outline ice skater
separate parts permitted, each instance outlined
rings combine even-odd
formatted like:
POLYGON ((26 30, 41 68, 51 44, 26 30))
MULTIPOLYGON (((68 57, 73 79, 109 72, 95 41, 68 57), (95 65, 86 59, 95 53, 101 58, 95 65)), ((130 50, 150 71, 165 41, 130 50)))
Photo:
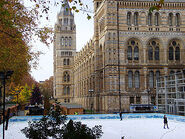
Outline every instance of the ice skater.
POLYGON ((122 112, 120 110, 119 114, 120 116, 120 120, 122 120, 122 112))
POLYGON ((164 130, 166 125, 169 130, 168 124, 168 121, 166 115, 164 115, 164 130))

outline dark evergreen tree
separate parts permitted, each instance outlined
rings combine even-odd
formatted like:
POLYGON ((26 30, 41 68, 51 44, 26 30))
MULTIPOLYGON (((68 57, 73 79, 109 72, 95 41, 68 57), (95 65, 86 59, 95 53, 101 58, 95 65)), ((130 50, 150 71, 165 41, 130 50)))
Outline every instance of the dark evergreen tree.
POLYGON ((37 86, 35 86, 32 92, 32 93, 30 101, 31 105, 32 105, 39 104, 37 105, 42 104, 42 99, 39 87, 37 86))
POLYGON ((56 105, 56 108, 52 107, 50 111, 48 116, 43 116, 42 120, 30 122, 29 121, 28 126, 21 130, 25 135, 27 138, 32 139, 48 139, 50 136, 50 138, 59 139, 95 139, 101 137, 103 133, 101 127, 102 129, 101 125, 98 125, 92 128, 92 129, 83 124, 80 123, 82 122, 73 122, 71 119, 66 125, 66 121, 67 117, 65 115, 61 115, 61 110, 59 105, 56 105))

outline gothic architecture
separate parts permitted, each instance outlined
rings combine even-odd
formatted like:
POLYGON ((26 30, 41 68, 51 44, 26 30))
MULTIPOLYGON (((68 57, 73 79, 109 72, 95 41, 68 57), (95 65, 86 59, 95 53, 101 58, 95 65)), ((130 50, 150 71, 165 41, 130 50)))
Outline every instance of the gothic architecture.
POLYGON ((130 104, 146 104, 151 103, 155 104, 156 92, 156 81, 157 77, 171 74, 175 72, 182 71, 185 67, 185 9, 185 0, 167 0, 160 11, 155 11, 149 14, 149 8, 157 3, 152 0, 94 0, 94 36, 84 47, 80 52, 76 52, 74 15, 64 9, 63 7, 58 15, 58 20, 55 26, 54 59, 54 97, 61 101, 61 102, 82 104, 85 109, 92 109, 96 111, 107 112, 111 112, 120 110, 125 111, 129 111, 130 104))

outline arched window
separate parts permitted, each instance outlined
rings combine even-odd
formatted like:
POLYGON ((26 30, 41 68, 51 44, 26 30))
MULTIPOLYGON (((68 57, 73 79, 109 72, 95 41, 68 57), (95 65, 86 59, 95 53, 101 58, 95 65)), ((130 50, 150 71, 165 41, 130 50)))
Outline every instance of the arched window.
POLYGON ((70 59, 67 59, 67 64, 65 65, 70 65, 70 59))
POLYGON ((169 47, 169 60, 174 60, 174 51, 173 47, 169 47))
POLYGON ((176 15, 176 26, 179 27, 180 25, 180 14, 178 12, 176 15))
POLYGON ((64 25, 67 26, 68 24, 68 18, 64 18, 64 25))
POLYGON ((66 59, 63 60, 63 65, 66 65, 66 59))
POLYGON ((62 36, 60 39, 60 45, 63 46, 64 46, 64 38, 62 36))
POLYGON ((130 46, 128 46, 127 55, 128 60, 132 60, 132 47, 130 46))
POLYGON ((134 25, 137 26, 138 24, 138 12, 135 12, 134 15, 134 25))
POLYGON ((157 13, 159 12, 155 13, 155 25, 158 26, 159 26, 159 13, 157 13))
POLYGON ((68 39, 69 38, 65 37, 65 46, 69 45, 68 44, 68 39))
POLYGON ((153 60, 153 50, 152 46, 149 46, 148 51, 148 58, 149 60, 153 60))
POLYGON ((158 45, 155 49, 155 60, 159 60, 159 48, 158 45))
POLYGON ((169 13, 169 26, 173 26, 173 14, 171 13, 169 13))
POLYGON ((138 46, 135 46, 134 49, 134 60, 139 60, 139 50, 138 46))
POLYGON ((67 94, 67 90, 66 86, 64 86, 63 91, 64 94, 67 94))
POLYGON ((160 44, 158 40, 151 40, 150 42, 149 40, 148 47, 148 60, 160 60, 160 49, 159 48, 160 44))
POLYGON ((72 39, 73 38, 69 37, 69 46, 72 46, 72 39))
POLYGON ((177 47, 175 49, 175 60, 180 60, 180 49, 181 48, 177 47))
POLYGON ((68 72, 64 72, 64 76, 63 79, 64 77, 64 82, 69 82, 70 80, 70 76, 68 72))
POLYGON ((127 59, 130 60, 139 60, 139 42, 137 40, 133 39, 129 40, 131 41, 128 41, 127 55, 127 59))
POLYGON ((127 25, 129 25, 130 27, 131 23, 131 12, 128 12, 127 15, 127 25))
POLYGON ((67 86, 67 94, 70 94, 70 88, 71 87, 67 86))
POLYGON ((153 71, 150 71, 149 74, 149 88, 153 88, 154 86, 154 75, 153 71))
POLYGON ((152 13, 149 13, 148 16, 148 25, 151 26, 152 26, 152 13))
POLYGON ((135 74, 135 88, 139 88, 140 86, 140 76, 139 71, 136 71, 135 74))
POLYGON ((133 87, 133 80, 132 82, 133 78, 133 74, 132 71, 129 71, 128 74, 128 87, 131 88, 133 87))
POLYGON ((63 47, 65 45, 66 39, 67 38, 63 38, 63 47))

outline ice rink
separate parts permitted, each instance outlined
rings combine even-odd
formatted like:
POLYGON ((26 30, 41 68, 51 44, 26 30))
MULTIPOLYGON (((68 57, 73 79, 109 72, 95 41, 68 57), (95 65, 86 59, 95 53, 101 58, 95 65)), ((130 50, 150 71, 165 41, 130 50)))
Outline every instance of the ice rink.
MULTIPOLYGON (((163 119, 161 118, 131 118, 133 119, 124 118, 121 122, 120 119, 101 119, 103 120, 98 119, 94 119, 80 120, 82 123, 86 124, 90 127, 94 126, 95 125, 102 125, 103 130, 103 134, 102 139, 121 139, 124 135, 124 139, 185 139, 185 122, 175 121, 177 120, 168 120, 169 125, 169 129, 164 129, 163 126, 163 119)), ((27 126, 27 122, 11 122, 10 121, 8 130, 7 130, 5 135, 6 139, 24 139, 25 137, 21 132, 20 130, 27 126)), ((2 138, 2 124, 0 128, 1 129, 0 134, 0 138, 2 138)))

